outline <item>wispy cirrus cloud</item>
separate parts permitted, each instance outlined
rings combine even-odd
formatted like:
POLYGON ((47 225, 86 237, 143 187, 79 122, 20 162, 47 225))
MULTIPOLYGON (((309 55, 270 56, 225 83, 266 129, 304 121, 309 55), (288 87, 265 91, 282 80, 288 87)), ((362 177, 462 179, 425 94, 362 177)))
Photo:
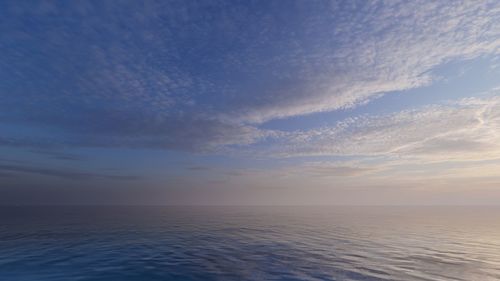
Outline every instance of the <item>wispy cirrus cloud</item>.
POLYGON ((290 132, 277 140, 275 145, 271 150, 273 154, 281 157, 302 156, 365 156, 369 157, 384 156, 410 158, 414 160, 430 161, 461 160, 479 160, 500 158, 500 114, 500 101, 498 97, 484 99, 471 98, 440 105, 425 106, 417 109, 400 111, 392 114, 376 116, 362 116, 349 118, 339 122, 335 126, 304 131, 290 132))
MULTIPOLYGON (((271 119, 357 106, 388 92, 405 90, 429 84, 436 79, 432 74, 432 68, 452 60, 468 59, 487 54, 498 54, 500 45, 499 34, 499 22, 500 7, 493 2, 456 2, 452 5, 443 2, 418 1, 410 3, 406 1, 381 2, 375 1, 360 1, 362 2, 334 3, 326 9, 328 16, 314 9, 315 18, 305 15, 301 27, 303 41, 292 35, 290 41, 291 49, 281 55, 279 60, 290 62, 291 70, 296 67, 301 69, 295 78, 298 83, 290 82, 291 87, 274 91, 268 98, 262 99, 263 103, 245 104, 242 112, 240 107, 234 114, 247 121, 260 122, 271 119)), ((291 71, 277 72, 277 76, 289 76, 291 71)), ((274 59, 270 61, 269 67, 273 68, 274 59)))
POLYGON ((294 175, 300 175, 301 177, 320 178, 335 178, 356 177, 365 175, 370 174, 376 172, 381 169, 377 167, 369 166, 365 166, 354 163, 345 163, 341 162, 337 163, 333 162, 309 162, 298 165, 285 167, 278 170, 285 176, 294 175))

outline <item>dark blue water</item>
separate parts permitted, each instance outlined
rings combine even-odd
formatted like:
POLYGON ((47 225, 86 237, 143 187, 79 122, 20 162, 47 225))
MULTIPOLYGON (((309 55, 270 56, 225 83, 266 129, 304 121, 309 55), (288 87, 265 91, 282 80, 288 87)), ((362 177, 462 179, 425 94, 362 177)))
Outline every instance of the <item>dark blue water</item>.
POLYGON ((431 208, 303 207, 193 208, 179 207, 89 208, 18 208, 0 208, 0 280, 12 281, 37 280, 227 280, 454 280, 481 281, 500 280, 500 208, 431 208))

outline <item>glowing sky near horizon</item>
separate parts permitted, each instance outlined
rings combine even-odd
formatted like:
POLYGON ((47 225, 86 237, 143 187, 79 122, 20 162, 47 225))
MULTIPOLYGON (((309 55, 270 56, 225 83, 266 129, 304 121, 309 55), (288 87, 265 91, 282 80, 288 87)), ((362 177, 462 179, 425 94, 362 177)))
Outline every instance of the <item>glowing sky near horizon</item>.
POLYGON ((496 204, 500 201, 500 3, 495 1, 275 1, 1 1, 0 7, 0 181, 1 203, 22 202, 40 203, 52 200, 65 203, 106 202, 119 198, 121 202, 167 204, 496 204))

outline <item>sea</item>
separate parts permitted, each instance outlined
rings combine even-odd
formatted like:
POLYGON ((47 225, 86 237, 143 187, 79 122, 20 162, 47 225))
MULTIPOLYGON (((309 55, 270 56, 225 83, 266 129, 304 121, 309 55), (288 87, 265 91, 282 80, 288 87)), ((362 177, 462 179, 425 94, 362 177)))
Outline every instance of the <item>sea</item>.
POLYGON ((0 207, 0 281, 28 281, 91 280, 95 281, 168 280, 309 280, 424 281, 487 281, 500 280, 500 207, 359 207, 301 206, 203 207, 115 206, 17 207, 0 207))

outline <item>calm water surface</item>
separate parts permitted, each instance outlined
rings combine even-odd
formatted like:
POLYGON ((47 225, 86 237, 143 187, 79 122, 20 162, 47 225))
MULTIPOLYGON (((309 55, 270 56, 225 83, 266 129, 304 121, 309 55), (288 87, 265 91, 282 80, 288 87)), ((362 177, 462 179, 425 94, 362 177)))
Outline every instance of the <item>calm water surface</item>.
POLYGON ((500 209, 471 207, 422 208, 384 207, 308 207, 188 208, 182 207, 86 208, 39 208, 17 207, 13 208, 0 208, 0 280, 12 281, 21 280, 118 280, 122 281, 135 280, 405 280, 454 280, 481 281, 500 280, 500 209))

